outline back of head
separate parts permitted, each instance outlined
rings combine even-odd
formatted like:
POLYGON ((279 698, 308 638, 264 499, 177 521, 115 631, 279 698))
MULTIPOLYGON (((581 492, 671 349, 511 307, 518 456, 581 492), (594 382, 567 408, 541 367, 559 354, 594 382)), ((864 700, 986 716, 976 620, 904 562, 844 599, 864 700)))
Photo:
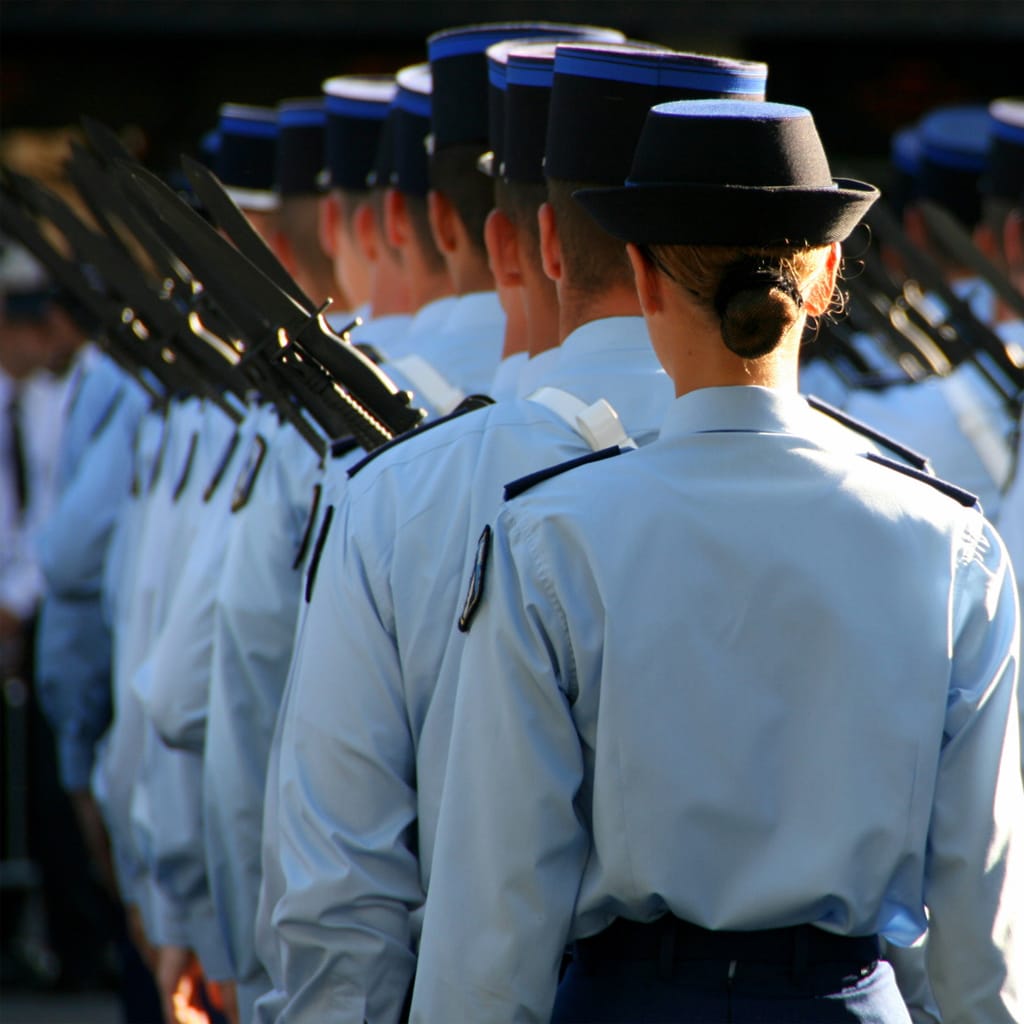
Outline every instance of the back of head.
POLYGON ((628 174, 635 146, 650 107, 670 100, 733 96, 755 101, 763 99, 767 72, 765 64, 695 54, 679 53, 646 44, 565 44, 556 50, 544 164, 550 202, 555 211, 566 274, 577 291, 587 295, 612 287, 630 287, 632 277, 624 247, 581 211, 571 195, 579 189, 602 185, 621 185, 628 174))
MULTIPOLYGON (((577 200, 608 232, 637 246, 650 262, 708 315, 717 320, 726 348, 745 359, 757 359, 773 350, 800 320, 815 280, 823 271, 831 245, 846 238, 878 196, 878 190, 864 183, 833 178, 809 111, 787 105, 724 100, 666 103, 650 110, 625 186, 583 190, 577 200)), ((827 306, 816 297, 815 308, 827 306)))

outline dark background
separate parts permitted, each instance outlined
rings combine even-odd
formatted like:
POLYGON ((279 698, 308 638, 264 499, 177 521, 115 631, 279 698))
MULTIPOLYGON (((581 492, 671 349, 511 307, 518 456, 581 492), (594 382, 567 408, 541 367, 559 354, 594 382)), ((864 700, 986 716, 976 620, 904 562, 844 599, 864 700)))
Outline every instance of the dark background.
POLYGON ((216 123, 217 106, 224 100, 271 104, 283 98, 318 94, 323 78, 340 73, 391 70, 425 58, 425 35, 439 28, 482 21, 541 18, 615 25, 631 36, 681 48, 768 61, 768 98, 811 107, 836 168, 883 174, 891 134, 929 108, 951 102, 983 102, 999 95, 1024 94, 1024 0, 830 0, 693 0, 618 2, 571 0, 356 0, 0 0, 0 127, 51 126, 72 122, 85 112, 115 127, 138 124, 147 141, 146 159, 158 169, 166 169, 180 151, 195 152, 199 137, 216 123))

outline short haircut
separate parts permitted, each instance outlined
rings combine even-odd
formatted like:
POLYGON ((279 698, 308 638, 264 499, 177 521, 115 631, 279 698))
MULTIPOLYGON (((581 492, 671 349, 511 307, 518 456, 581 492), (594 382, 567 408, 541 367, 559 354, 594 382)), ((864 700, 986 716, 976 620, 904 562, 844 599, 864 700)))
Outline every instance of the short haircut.
POLYGON ((555 213, 562 252, 562 260, 572 287, 584 294, 593 294, 612 287, 633 286, 633 277, 624 242, 605 232, 572 196, 573 192, 591 186, 591 183, 549 179, 547 186, 548 199, 555 213))
POLYGON ((429 168, 431 187, 445 195, 453 205, 465 228, 471 243, 482 259, 486 260, 486 248, 484 240, 484 229, 485 223, 494 205, 494 189, 492 180, 478 170, 477 161, 484 146, 471 143, 461 143, 446 147, 431 156, 429 168))
POLYGON ((440 273, 446 270, 446 264, 443 256, 436 243, 430 223, 427 201, 425 197, 403 192, 409 219, 428 270, 433 273, 440 273))

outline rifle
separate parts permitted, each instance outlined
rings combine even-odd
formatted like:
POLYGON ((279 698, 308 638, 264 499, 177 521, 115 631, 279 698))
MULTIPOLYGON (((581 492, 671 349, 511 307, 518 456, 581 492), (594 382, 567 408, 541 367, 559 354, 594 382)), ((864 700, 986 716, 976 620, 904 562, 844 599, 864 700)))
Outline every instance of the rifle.
POLYGON ((997 334, 975 317, 969 306, 951 290, 935 262, 911 243, 891 212, 881 203, 876 203, 866 219, 883 242, 891 246, 903 260, 908 272, 908 278, 903 287, 903 294, 926 318, 939 320, 933 326, 958 350, 971 359, 1000 395, 1013 418, 1018 418, 1024 383, 1024 369, 997 334), (925 307, 926 293, 935 297, 944 308, 933 312, 925 307))
POLYGON ((244 400, 245 389, 240 376, 232 370, 232 359, 236 364, 240 357, 229 344, 222 342, 216 348, 192 334, 181 311, 157 292, 133 260, 108 238, 87 228, 60 198, 29 179, 17 178, 18 192, 29 207, 52 222, 65 238, 81 263, 92 268, 122 308, 122 319, 130 325, 135 336, 147 340, 152 337, 160 348, 165 361, 182 365, 189 383, 189 391, 217 403, 234 422, 241 420, 237 408, 225 399, 224 392, 230 392, 244 400))
POLYGON ((316 411, 331 439, 351 435, 367 451, 418 425, 424 413, 410 405, 411 394, 401 390, 350 342, 332 332, 321 313, 296 301, 147 171, 121 167, 126 186, 131 183, 132 195, 152 209, 164 238, 216 298, 217 303, 250 341, 242 361, 268 354, 290 370, 301 383, 306 396, 317 396, 316 411))

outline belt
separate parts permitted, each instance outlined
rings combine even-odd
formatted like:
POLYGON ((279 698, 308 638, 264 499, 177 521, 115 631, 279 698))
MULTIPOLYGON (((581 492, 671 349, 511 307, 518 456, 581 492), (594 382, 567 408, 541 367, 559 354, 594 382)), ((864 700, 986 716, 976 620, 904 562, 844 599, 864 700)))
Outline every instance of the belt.
POLYGON ((784 928, 753 931, 718 931, 708 930, 668 914, 647 924, 620 918, 598 935, 576 941, 573 953, 584 965, 628 961, 657 961, 664 967, 685 961, 723 961, 737 963, 792 966, 798 970, 811 965, 828 964, 865 967, 879 960, 880 948, 877 936, 847 936, 831 933, 807 924, 784 928))

